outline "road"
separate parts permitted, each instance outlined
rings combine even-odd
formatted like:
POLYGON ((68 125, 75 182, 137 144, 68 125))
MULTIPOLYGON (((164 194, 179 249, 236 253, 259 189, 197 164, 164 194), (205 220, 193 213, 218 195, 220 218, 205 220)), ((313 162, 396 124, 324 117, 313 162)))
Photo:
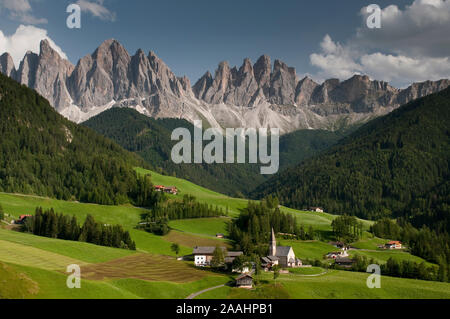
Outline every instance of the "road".
POLYGON ((214 290, 220 288, 225 287, 225 284, 222 285, 206 289, 203 290, 192 294, 187 297, 186 299, 194 299, 200 295, 206 292, 214 290))

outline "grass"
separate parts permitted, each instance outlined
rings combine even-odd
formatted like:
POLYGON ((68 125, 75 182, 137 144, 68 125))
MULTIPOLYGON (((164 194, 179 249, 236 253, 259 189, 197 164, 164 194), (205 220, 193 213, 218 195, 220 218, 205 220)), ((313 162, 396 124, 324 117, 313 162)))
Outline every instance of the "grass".
POLYGON ((274 282, 272 273, 263 273, 257 276, 259 283, 255 289, 249 290, 228 287, 224 287, 201 295, 197 298, 206 299, 213 299, 217 298, 226 299, 272 299, 276 298, 289 299, 446 299, 450 298, 450 284, 446 283, 422 281, 418 280, 396 278, 383 276, 381 279, 381 289, 369 289, 366 284, 369 274, 333 270, 324 275, 313 277, 302 276, 297 274, 283 274, 274 282))
POLYGON ((176 196, 180 198, 185 194, 189 194, 196 197, 199 202, 205 203, 222 208, 226 212, 227 208, 230 216, 237 217, 243 209, 247 207, 248 200, 232 198, 222 194, 215 192, 194 184, 188 181, 174 177, 161 175, 155 172, 140 168, 136 168, 137 173, 145 175, 150 174, 154 185, 176 186, 180 191, 179 195, 176 196))
POLYGON ((195 267, 190 263, 178 261, 171 257, 146 254, 138 254, 100 264, 93 264, 87 265, 81 268, 82 278, 90 280, 94 280, 119 279, 123 278, 130 279, 138 279, 148 281, 160 281, 182 283, 197 281, 211 274, 195 267))
POLYGON ((199 234, 209 236, 216 237, 216 234, 221 233, 227 236, 228 234, 228 230, 227 226, 231 219, 227 218, 206 218, 202 219, 197 219, 175 220, 170 222, 169 225, 172 229, 175 229, 187 233, 195 234, 199 234))
POLYGON ((284 246, 292 246, 297 258, 304 259, 322 260, 325 255, 330 252, 338 250, 336 248, 326 243, 317 241, 303 241, 285 240, 281 240, 280 243, 284 246))
POLYGON ((176 231, 172 231, 163 238, 169 242, 176 243, 181 245, 190 247, 189 255, 192 253, 192 248, 198 246, 205 246, 214 247, 218 245, 225 247, 230 247, 230 244, 225 240, 213 238, 203 237, 193 235, 176 231))
POLYGON ((9 243, 9 245, 18 244, 28 247, 33 248, 71 258, 87 263, 100 263, 130 255, 136 253, 128 250, 99 246, 81 242, 67 241, 47 238, 24 233, 0 229, 0 238, 1 240, 9 243))
POLYGON ((21 299, 28 298, 34 294, 38 293, 39 288, 37 284, 24 274, 17 271, 12 267, 0 262, 0 299, 21 299))
POLYGON ((75 264, 84 264, 81 261, 33 247, 0 240, 0 260, 9 263, 18 263, 22 265, 31 266, 44 269, 57 270, 64 270, 68 265, 75 264))
POLYGON ((98 221, 108 224, 119 224, 127 228, 135 227, 141 219, 140 217, 146 210, 130 206, 109 206, 65 201, 33 196, 0 193, 0 202, 3 207, 5 212, 17 218, 23 214, 34 214, 36 207, 42 207, 46 209, 54 208, 56 212, 72 216, 76 216, 79 222, 83 222, 88 214, 92 215, 98 221))
POLYGON ((294 268, 289 270, 289 272, 294 274, 306 276, 317 275, 324 273, 326 270, 322 268, 318 267, 308 267, 306 268, 294 268))
POLYGON ((378 249, 378 246, 386 244, 388 240, 375 237, 366 237, 351 245, 352 246, 359 249, 363 249, 374 250, 378 249))
POLYGON ((387 250, 373 251, 356 250, 354 251, 349 251, 349 255, 352 257, 356 255, 365 256, 370 260, 372 257, 378 264, 382 264, 386 263, 389 258, 393 258, 394 260, 401 261, 405 260, 406 261, 410 261, 420 263, 425 262, 428 266, 432 264, 419 257, 412 255, 409 253, 402 251, 387 250))
POLYGON ((148 282, 140 280, 130 279, 123 279, 113 282, 114 286, 127 290, 141 298, 160 299, 183 299, 193 293, 212 287, 227 283, 231 279, 225 276, 210 276, 194 282, 180 284, 171 282, 148 282))

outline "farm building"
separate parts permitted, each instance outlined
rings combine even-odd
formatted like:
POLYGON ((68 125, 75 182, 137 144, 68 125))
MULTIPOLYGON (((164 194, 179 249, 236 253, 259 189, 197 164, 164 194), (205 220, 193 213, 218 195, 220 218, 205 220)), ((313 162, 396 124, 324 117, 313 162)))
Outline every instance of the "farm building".
POLYGON ((221 239, 225 238, 225 235, 221 233, 217 233, 219 234, 216 234, 216 238, 220 238, 221 239))
POLYGON ((327 258, 335 259, 340 258, 347 257, 349 256, 346 248, 345 248, 340 251, 336 252, 331 252, 326 255, 327 258))
POLYGON ((239 288, 252 289, 253 287, 253 277, 251 273, 245 273, 236 278, 236 286, 239 288))
MULTIPOLYGON (((200 267, 202 267, 209 266, 213 257, 214 252, 216 248, 217 247, 195 247, 193 253, 195 266, 200 267)), ((227 264, 232 264, 234 260, 237 256, 243 255, 243 252, 239 251, 235 252, 228 252, 223 246, 222 248, 224 252, 225 260, 226 265, 227 264)))
POLYGON ((401 242, 397 241, 391 241, 389 242, 384 246, 388 249, 402 249, 402 245, 401 242))
POLYGON ((20 225, 24 224, 27 218, 32 217, 32 215, 20 215, 19 219, 15 221, 14 220, 14 224, 16 224, 20 225))
POLYGON ((320 207, 312 207, 311 206, 310 211, 319 213, 323 213, 324 211, 324 209, 320 207))
POLYGON ((178 191, 177 187, 171 186, 167 187, 162 185, 157 185, 155 186, 154 187, 155 191, 160 192, 162 192, 170 194, 177 195, 179 191, 178 191))

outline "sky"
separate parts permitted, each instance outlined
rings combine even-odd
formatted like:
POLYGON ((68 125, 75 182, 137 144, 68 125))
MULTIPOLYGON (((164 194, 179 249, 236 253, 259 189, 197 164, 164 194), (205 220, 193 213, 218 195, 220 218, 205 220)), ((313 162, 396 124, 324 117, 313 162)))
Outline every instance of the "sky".
POLYGON ((45 38, 65 58, 76 64, 81 57, 91 53, 105 40, 113 38, 119 41, 132 55, 140 48, 147 52, 153 50, 179 76, 187 75, 193 84, 207 71, 214 72, 220 62, 224 60, 239 67, 248 56, 254 63, 263 54, 271 55, 272 60, 279 59, 296 69, 300 78, 307 75, 320 82, 331 77, 345 80, 355 74, 367 74, 373 79, 387 81, 398 87, 404 87, 413 82, 450 78, 450 0, 404 0, 396 1, 374 0, 369 1, 353 0, 338 1, 281 0, 277 1, 257 0, 193 0, 18 0, 0 0, 0 54, 10 52, 17 66, 27 49, 39 53, 39 41, 45 38), (81 29, 69 29, 65 23, 69 14, 65 10, 72 2, 81 6, 81 29), (381 8, 381 29, 368 29, 366 7, 374 3, 381 8))

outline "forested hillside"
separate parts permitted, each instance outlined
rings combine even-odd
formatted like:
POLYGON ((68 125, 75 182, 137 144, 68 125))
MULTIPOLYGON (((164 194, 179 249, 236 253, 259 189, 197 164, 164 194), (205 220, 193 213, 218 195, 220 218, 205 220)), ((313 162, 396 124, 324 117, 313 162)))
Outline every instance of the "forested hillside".
MULTIPOLYGON (((222 193, 234 196, 241 196, 246 195, 269 177, 260 174, 260 165, 248 164, 174 164, 170 158, 172 148, 177 142, 171 141, 172 130, 183 126, 193 132, 193 125, 185 120, 171 119, 154 119, 143 115, 134 110, 126 108, 113 108, 91 119, 83 124, 112 139, 126 149, 140 155, 155 171, 187 179, 197 184, 222 193)), ((346 132, 337 132, 302 130, 280 137, 280 170, 298 163, 337 143, 341 138, 345 136, 346 132)))
POLYGON ((70 122, 57 113, 46 100, 34 91, 0 74, 0 192, 31 194, 46 196, 54 198, 106 204, 114 204, 132 202, 138 204, 138 198, 148 198, 145 194, 152 190, 147 179, 139 181, 133 167, 146 165, 139 157, 124 150, 114 142, 99 135, 90 129, 70 122))
POLYGON ((289 169, 260 186, 253 195, 258 198, 270 194, 276 194, 282 203, 291 207, 302 208, 309 206, 323 206, 328 213, 343 214, 352 214, 363 218, 402 217, 416 226, 428 225, 437 230, 449 231, 450 225, 449 187, 450 131, 449 127, 450 113, 450 88, 438 93, 412 102, 384 117, 375 120, 362 127, 322 155, 313 158, 294 168, 289 169))

